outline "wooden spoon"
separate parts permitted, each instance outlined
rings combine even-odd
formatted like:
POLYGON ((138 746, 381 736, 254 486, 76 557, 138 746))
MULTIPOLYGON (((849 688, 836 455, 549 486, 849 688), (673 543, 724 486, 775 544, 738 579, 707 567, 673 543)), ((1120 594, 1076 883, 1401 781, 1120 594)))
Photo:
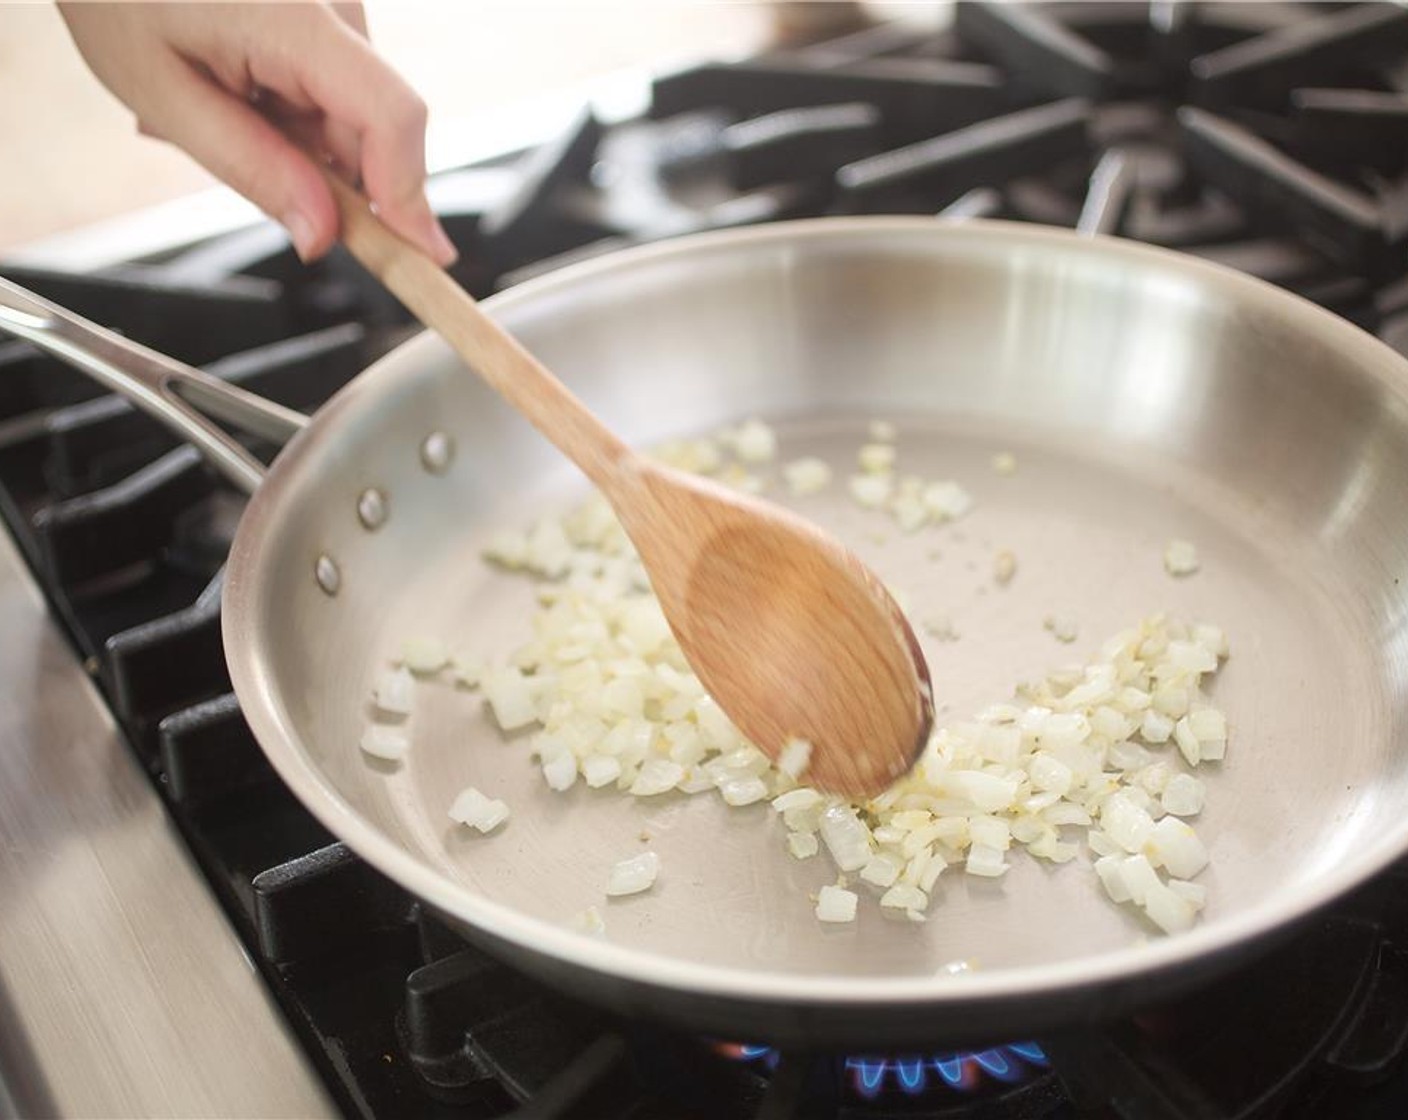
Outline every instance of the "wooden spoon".
POLYGON ((446 271, 375 218, 365 198, 329 172, 342 223, 342 239, 352 254, 423 322, 443 336, 468 365, 525 416, 602 490, 638 551, 664 613, 693 670, 739 731, 775 761, 790 738, 803 739, 812 746, 804 781, 847 796, 872 796, 908 771, 927 741, 934 715, 927 663, 902 613, 876 577, 848 550, 797 515, 637 455, 613 434, 553 374, 492 320, 446 271))

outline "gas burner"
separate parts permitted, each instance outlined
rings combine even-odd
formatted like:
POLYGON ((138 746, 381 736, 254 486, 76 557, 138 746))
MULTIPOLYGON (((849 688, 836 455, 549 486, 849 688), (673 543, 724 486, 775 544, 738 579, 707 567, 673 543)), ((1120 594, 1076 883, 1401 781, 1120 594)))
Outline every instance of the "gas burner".
MULTIPOLYGON (((926 1055, 851 1056, 835 1059, 845 1074, 844 1082, 855 1097, 869 1102, 901 1096, 928 1103, 949 1097, 949 1090, 968 1097, 1025 1084, 1048 1076, 1050 1063, 1040 1045, 1032 1041, 926 1055)), ((755 1063, 770 1072, 777 1070, 781 1055, 774 1047, 732 1043, 715 1043, 714 1049, 724 1056, 741 1062, 755 1063)))

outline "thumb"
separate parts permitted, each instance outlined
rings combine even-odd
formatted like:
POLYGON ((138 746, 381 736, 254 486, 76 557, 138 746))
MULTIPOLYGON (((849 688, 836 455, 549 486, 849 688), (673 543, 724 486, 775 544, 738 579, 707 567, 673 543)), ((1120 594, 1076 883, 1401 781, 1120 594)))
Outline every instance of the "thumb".
POLYGON ((320 171, 294 143, 245 101, 215 85, 179 62, 185 73, 170 84, 176 95, 165 96, 157 112, 142 114, 142 129, 184 149, 210 172, 286 227, 300 258, 308 262, 325 254, 337 238, 338 222, 335 204, 320 171))

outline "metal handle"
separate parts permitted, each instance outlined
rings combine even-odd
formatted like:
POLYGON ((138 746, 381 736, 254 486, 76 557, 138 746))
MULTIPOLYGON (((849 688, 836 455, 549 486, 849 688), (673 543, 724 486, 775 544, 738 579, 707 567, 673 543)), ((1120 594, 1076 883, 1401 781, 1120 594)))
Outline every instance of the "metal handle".
POLYGON ((227 383, 116 334, 59 307, 0 276, 0 329, 22 338, 89 375, 105 387, 121 395, 197 448, 212 466, 243 491, 253 493, 266 471, 257 459, 207 417, 219 419, 249 433, 283 444, 309 422, 307 417, 227 383))

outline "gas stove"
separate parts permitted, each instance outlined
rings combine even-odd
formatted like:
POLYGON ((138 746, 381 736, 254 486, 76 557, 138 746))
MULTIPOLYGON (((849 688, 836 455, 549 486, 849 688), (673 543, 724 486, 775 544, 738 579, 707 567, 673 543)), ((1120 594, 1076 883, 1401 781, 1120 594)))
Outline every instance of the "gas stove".
MULTIPOLYGON (((0 1114, 194 1113, 596 1117, 1376 1117, 1408 1114, 1408 865, 1390 870, 1249 966, 1201 991, 1118 1022, 1077 1022, 1044 1038, 976 1039, 970 1051, 875 1054, 775 1051, 740 1022, 733 1038, 689 1038, 575 1003, 482 954, 329 836, 274 778, 232 697, 219 643, 221 571, 242 503, 154 422, 19 343, 0 343, 0 600, 8 697, 0 719, 0 1114)), ((741 62, 700 65, 654 79, 645 112, 624 117, 585 109, 549 142, 438 173, 431 196, 461 254, 456 277, 481 298, 570 261, 689 232, 829 213, 914 213, 957 222, 983 216, 1060 225, 1164 245, 1236 267, 1319 302, 1408 354, 1408 11, 1394 5, 1153 3, 962 4, 941 32, 895 23, 741 62)), ((28 253, 4 273, 61 304, 288 406, 309 411, 413 331, 405 313, 340 253, 305 269, 275 226, 259 224, 148 250, 95 270, 28 253)))

